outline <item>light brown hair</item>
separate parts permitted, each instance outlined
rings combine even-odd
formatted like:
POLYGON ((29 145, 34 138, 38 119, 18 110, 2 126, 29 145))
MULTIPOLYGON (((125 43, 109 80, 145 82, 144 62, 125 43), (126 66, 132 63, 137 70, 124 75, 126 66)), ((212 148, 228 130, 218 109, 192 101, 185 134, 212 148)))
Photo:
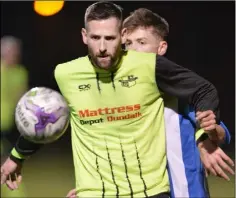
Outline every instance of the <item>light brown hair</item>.
POLYGON ((126 28, 128 33, 130 33, 134 31, 136 29, 140 27, 148 28, 149 27, 153 27, 155 33, 163 39, 165 40, 169 33, 169 25, 166 20, 157 14, 145 8, 139 8, 130 14, 130 16, 125 19, 123 23, 123 28, 126 28))

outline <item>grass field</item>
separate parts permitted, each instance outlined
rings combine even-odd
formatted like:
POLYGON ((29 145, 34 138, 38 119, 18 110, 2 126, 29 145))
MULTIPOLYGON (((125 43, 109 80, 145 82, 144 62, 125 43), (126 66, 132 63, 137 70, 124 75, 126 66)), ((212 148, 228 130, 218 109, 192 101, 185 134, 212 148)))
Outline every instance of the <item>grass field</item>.
MULTIPOLYGON (((23 174, 24 186, 19 188, 21 189, 24 187, 27 193, 27 196, 23 196, 17 192, 13 192, 6 189, 6 187, 2 187, 1 192, 1 197, 41 197, 65 197, 68 191, 74 187, 74 171, 71 150, 70 145, 66 142, 70 141, 68 137, 64 137, 57 142, 46 146, 33 156, 26 162, 23 170, 23 174)), ((235 192, 235 177, 231 177, 231 181, 227 182, 220 178, 209 176, 209 184, 211 196, 213 198, 235 197, 234 190, 235 192)), ((234 153, 231 153, 231 157, 234 157, 234 153)))

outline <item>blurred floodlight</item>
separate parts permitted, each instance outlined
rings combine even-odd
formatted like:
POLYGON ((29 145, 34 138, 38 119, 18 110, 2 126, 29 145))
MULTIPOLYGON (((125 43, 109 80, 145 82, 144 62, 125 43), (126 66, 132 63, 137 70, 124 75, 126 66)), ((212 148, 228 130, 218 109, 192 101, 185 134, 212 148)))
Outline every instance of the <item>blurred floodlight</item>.
POLYGON ((62 10, 62 9, 64 5, 64 1, 60 0, 56 1, 45 1, 37 0, 39 1, 34 1, 34 8, 35 12, 39 14, 39 15, 46 16, 51 16, 57 13, 62 10))

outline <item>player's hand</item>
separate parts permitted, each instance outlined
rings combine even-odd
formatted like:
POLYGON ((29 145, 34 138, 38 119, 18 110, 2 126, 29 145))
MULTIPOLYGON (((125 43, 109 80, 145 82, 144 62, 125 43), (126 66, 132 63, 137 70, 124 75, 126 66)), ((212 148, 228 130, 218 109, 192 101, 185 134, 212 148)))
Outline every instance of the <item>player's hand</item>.
POLYGON ((222 142, 222 138, 219 137, 217 131, 218 124, 217 126, 216 121, 216 117, 213 111, 209 110, 208 111, 204 111, 202 112, 198 111, 196 114, 196 119, 199 123, 201 128, 206 132, 211 140, 217 143, 218 143, 222 142))
POLYGON ((200 154, 201 160, 206 170, 206 172, 209 172, 214 175, 217 176, 224 178, 224 179, 229 181, 230 180, 228 176, 226 175, 225 171, 230 174, 234 175, 234 172, 232 168, 230 168, 234 166, 234 162, 224 153, 224 151, 209 139, 207 139, 202 142, 199 143, 198 146, 200 154))
POLYGON ((204 111, 202 112, 198 111, 196 114, 196 119, 199 123, 201 128, 205 130, 206 131, 212 131, 216 129, 216 119, 215 119, 216 117, 213 111, 209 110, 208 111, 204 111))
POLYGON ((66 198, 76 198, 76 189, 71 189, 73 190, 70 190, 66 196, 66 198))
POLYGON ((22 179, 21 172, 22 165, 20 164, 18 164, 9 158, 7 158, 7 159, 1 167, 1 184, 6 184, 9 189, 13 190, 17 189, 19 184, 20 184, 22 179))

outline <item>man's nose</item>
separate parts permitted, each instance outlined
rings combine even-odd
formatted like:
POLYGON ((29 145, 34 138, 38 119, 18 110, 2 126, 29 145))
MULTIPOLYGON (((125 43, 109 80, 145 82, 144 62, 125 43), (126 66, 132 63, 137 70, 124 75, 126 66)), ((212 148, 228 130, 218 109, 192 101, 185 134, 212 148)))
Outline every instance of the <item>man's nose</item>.
POLYGON ((131 46, 133 50, 138 51, 139 49, 139 48, 138 44, 134 43, 135 44, 131 44, 133 45, 131 46))
POLYGON ((104 40, 101 40, 100 45, 100 49, 99 47, 100 53, 105 53, 107 50, 106 44, 104 40))

